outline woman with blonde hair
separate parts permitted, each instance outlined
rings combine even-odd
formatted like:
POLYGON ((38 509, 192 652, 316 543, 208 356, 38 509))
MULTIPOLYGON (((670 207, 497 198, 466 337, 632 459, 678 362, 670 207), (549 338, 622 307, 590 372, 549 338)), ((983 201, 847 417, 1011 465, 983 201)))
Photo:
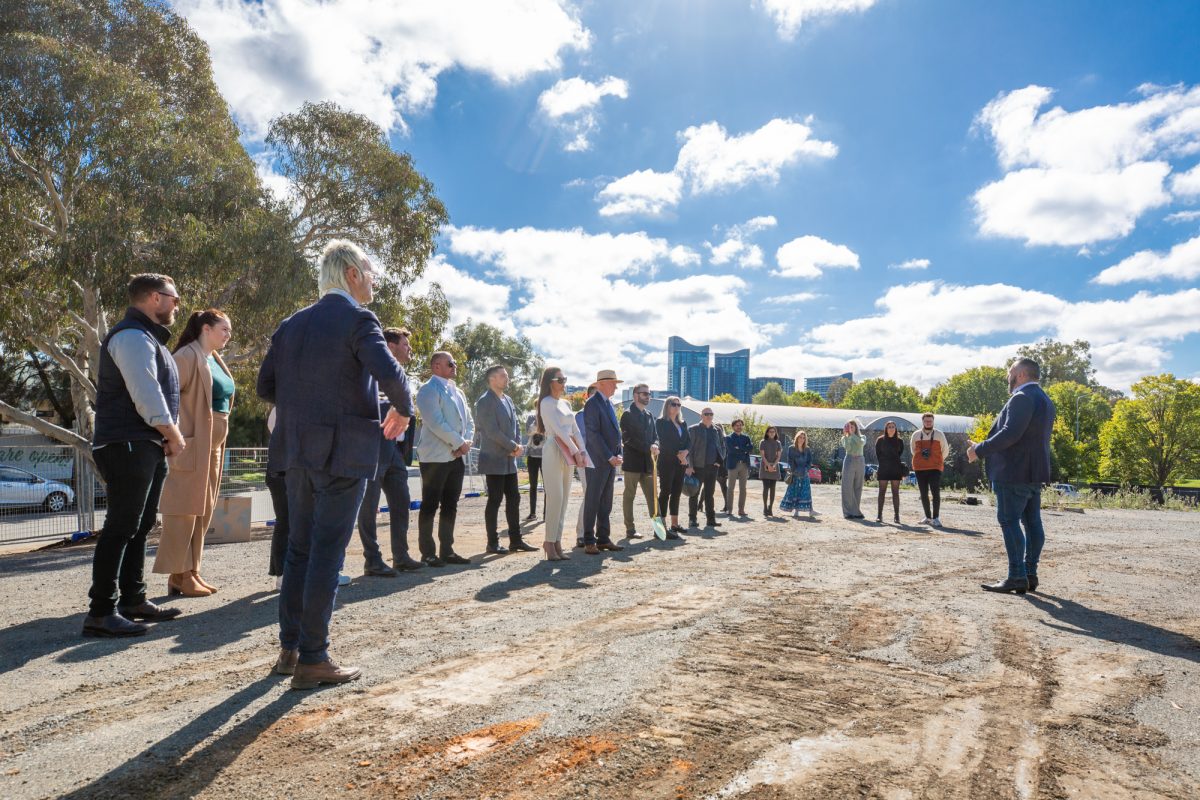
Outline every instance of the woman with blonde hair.
POLYGON ((162 532, 153 569, 155 573, 168 574, 168 594, 194 597, 211 595, 218 590, 199 576, 205 536, 211 521, 220 484, 229 414, 232 408, 235 386, 231 372, 218 353, 231 339, 231 325, 228 317, 217 309, 193 312, 181 334, 173 355, 179 372, 180 394, 179 426, 187 446, 182 453, 168 458, 169 471, 163 486, 159 509, 162 519, 162 532))
POLYGON ((810 520, 814 515, 809 470, 813 464, 813 455, 807 444, 807 433, 801 430, 796 433, 788 450, 786 460, 789 470, 788 479, 788 488, 779 506, 782 511, 793 511, 793 518, 798 518, 800 510, 808 511, 810 520))
POLYGON ((864 519, 860 507, 865 478, 865 466, 864 453, 865 439, 860 432, 858 422, 852 419, 844 425, 840 445, 844 452, 841 480, 841 493, 843 514, 846 519, 864 519))
POLYGON ((545 519, 545 540, 543 546, 547 560, 557 561, 570 559, 561 548, 561 537, 565 522, 572 477, 576 466, 586 466, 586 454, 570 404, 565 398, 565 387, 567 380, 561 369, 556 367, 547 367, 542 373, 537 404, 536 432, 544 436, 542 467, 545 491, 544 505, 545 519))

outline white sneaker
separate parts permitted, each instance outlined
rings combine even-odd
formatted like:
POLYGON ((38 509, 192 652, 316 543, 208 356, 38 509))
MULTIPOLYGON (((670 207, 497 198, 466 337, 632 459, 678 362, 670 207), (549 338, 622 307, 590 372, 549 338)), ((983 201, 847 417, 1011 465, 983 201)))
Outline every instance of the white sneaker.
POLYGON ((932 524, 932 520, 928 517, 924 517, 916 524, 923 525, 928 525, 932 524))
POLYGON ((942 524, 939 518, 933 518, 930 522, 931 525, 936 528, 942 528, 942 524))
POLYGON ((275 582, 275 591, 281 591, 282 585, 282 576, 277 576, 275 582))
POLYGON ((343 574, 339 573, 338 578, 338 586, 346 586, 350 584, 351 580, 350 576, 343 574))

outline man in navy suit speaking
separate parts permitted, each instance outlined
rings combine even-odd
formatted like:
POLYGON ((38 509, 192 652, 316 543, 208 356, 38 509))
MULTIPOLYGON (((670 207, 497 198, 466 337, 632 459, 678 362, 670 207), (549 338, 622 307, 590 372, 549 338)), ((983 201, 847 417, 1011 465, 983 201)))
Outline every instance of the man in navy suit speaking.
POLYGON ((622 438, 615 410, 610 400, 620 382, 614 370, 599 370, 595 384, 597 390, 584 406, 585 445, 595 467, 587 467, 587 476, 584 509, 584 534, 585 552, 594 555, 603 550, 619 551, 625 549, 611 541, 610 519, 616 470, 622 465, 622 438))
POLYGON ((1033 359, 1023 358, 1013 364, 1009 371, 1010 397, 995 421, 986 440, 968 447, 968 459, 973 462, 980 458, 987 458, 987 472, 995 493, 997 516, 1002 530, 1009 563, 1007 579, 998 583, 981 585, 986 591, 1023 594, 1036 589, 1038 584, 1037 568, 1045 537, 1040 512, 1041 487, 1050 482, 1050 439, 1056 412, 1054 403, 1040 386, 1040 367, 1033 359))
POLYGON ((338 576, 368 480, 374 480, 379 464, 380 434, 395 440, 406 430, 412 413, 412 402, 405 373, 387 348, 379 320, 363 306, 371 301, 377 274, 362 250, 350 242, 333 240, 325 248, 320 259, 319 301, 285 319, 274 333, 258 375, 257 394, 276 406, 276 424, 270 441, 268 470, 285 473, 290 530, 280 598, 280 654, 274 671, 292 675, 292 689, 309 689, 322 684, 343 683, 359 677, 360 669, 338 667, 328 656, 328 630, 336 595, 338 576), (392 404, 381 423, 379 392, 392 404))

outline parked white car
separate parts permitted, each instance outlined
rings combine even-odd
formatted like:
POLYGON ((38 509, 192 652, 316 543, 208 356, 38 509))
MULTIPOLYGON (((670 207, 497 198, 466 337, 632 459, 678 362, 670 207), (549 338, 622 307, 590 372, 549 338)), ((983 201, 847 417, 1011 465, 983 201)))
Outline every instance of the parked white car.
POLYGON ((70 487, 62 483, 45 479, 25 470, 13 467, 0 466, 0 506, 39 506, 50 512, 62 512, 74 502, 74 492, 70 487))

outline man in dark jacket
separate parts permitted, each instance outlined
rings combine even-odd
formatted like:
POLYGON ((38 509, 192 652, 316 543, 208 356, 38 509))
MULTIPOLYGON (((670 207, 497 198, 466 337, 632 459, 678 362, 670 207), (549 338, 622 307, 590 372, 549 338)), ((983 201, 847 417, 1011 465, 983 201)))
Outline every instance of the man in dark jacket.
POLYGON ((601 550, 619 551, 625 549, 611 541, 610 518, 616 469, 622 465, 622 446, 619 425, 611 399, 620 381, 614 370, 600 370, 595 381, 597 391, 584 406, 585 445, 594 465, 587 468, 587 481, 584 506, 584 531, 585 553, 596 556, 601 550))
POLYGON ((715 517, 714 490, 717 478, 718 468, 725 458, 725 438, 713 425, 714 415, 711 408, 704 408, 702 412, 700 423, 689 428, 689 440, 690 444, 686 474, 696 476, 701 482, 701 493, 689 497, 689 527, 697 527, 698 506, 703 505, 706 512, 707 526, 713 528, 720 526, 715 517))
POLYGON ((179 413, 179 378, 175 361, 166 347, 180 298, 171 277, 144 273, 133 277, 127 288, 130 305, 123 320, 112 326, 101 346, 96 390, 93 457, 107 488, 108 509, 94 552, 90 608, 81 630, 84 637, 118 637, 144 635, 149 628, 137 620, 164 621, 179 616, 180 610, 161 608, 146 600, 144 569, 146 537, 156 520, 160 494, 167 471, 166 457, 182 454, 186 443, 177 425, 179 413))
POLYGON ((639 486, 646 500, 649 514, 654 515, 655 492, 652 460, 657 457, 659 450, 655 420, 647 409, 651 394, 647 384, 641 383, 633 388, 633 400, 620 419, 620 425, 624 455, 623 468, 624 485, 622 503, 625 528, 627 538, 634 539, 642 536, 636 530, 633 517, 633 505, 639 486))
POLYGON ((724 512, 732 515, 733 493, 735 481, 739 490, 738 497, 738 517, 748 518, 745 509, 746 487, 749 474, 752 441, 744 433, 745 422, 736 418, 731 425, 733 432, 726 437, 726 449, 725 464, 728 476, 724 512))
POLYGON ((274 671, 292 675, 292 689, 304 689, 356 679, 362 672, 357 668, 339 668, 328 656, 328 630, 336 596, 338 576, 368 482, 378 475, 380 430, 388 439, 396 439, 406 430, 413 411, 407 378, 387 346, 377 317, 364 306, 371 301, 376 275, 363 251, 352 243, 334 240, 322 252, 319 279, 320 300, 283 321, 274 334, 258 375, 257 394, 276 406, 277 421, 270 442, 268 469, 286 472, 290 533, 280 597, 280 653, 274 671), (392 404, 384 420, 380 422, 380 391, 392 404))
POLYGON ((984 442, 969 445, 968 458, 972 463, 979 458, 987 458, 987 470, 996 498, 997 517, 1002 530, 1009 563, 1007 580, 982 586, 986 591, 1023 594, 1038 587, 1037 568, 1045 537, 1040 512, 1041 487, 1050 481, 1050 441, 1056 410, 1053 402, 1039 385, 1040 367, 1032 359, 1021 358, 1009 369, 1010 398, 1001 411, 984 442))

